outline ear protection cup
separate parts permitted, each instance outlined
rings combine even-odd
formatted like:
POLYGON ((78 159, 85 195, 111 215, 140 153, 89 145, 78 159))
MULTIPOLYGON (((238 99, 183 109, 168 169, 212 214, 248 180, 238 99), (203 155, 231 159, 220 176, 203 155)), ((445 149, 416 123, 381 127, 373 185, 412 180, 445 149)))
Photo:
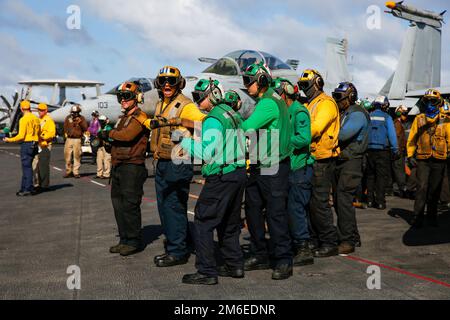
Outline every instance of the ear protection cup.
POLYGON ((322 77, 321 76, 317 76, 315 82, 318 87, 318 88, 323 89, 324 85, 324 81, 322 77))
POLYGON ((271 77, 265 73, 259 75, 257 79, 258 86, 261 87, 268 87, 269 85, 272 81, 271 77))
POLYGON ((287 95, 291 96, 295 93, 295 89, 294 88, 290 83, 286 82, 284 82, 283 86, 283 90, 287 95))
POLYGON ((144 98, 143 93, 138 93, 137 98, 136 96, 137 101, 139 104, 143 104, 144 102, 144 98))
POLYGON ((213 105, 215 105, 219 104, 222 100, 223 98, 221 89, 217 86, 215 85, 213 81, 210 81, 210 93, 208 94, 208 98, 213 105))
POLYGON ((186 85, 186 81, 185 78, 181 77, 180 85, 179 86, 179 90, 183 90, 184 89, 186 85))

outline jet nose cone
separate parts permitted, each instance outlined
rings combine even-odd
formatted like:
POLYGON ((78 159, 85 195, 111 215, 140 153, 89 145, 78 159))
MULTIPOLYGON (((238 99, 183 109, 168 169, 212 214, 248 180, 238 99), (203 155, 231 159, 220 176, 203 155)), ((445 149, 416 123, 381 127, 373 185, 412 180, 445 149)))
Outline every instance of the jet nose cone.
POLYGON ((63 123, 66 117, 70 112, 70 108, 66 106, 67 107, 62 107, 57 109, 50 113, 51 116, 54 121, 58 123, 63 123))

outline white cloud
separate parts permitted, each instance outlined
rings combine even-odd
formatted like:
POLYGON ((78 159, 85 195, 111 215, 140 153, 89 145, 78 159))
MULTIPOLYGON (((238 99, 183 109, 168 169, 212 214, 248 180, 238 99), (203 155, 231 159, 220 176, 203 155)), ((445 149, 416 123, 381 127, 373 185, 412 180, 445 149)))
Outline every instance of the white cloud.
POLYGON ((390 55, 374 55, 373 57, 376 62, 390 70, 393 71, 396 69, 398 61, 398 58, 394 57, 390 55))
POLYGON ((131 34, 135 34, 146 42, 150 47, 160 51, 160 53, 183 59, 194 59, 201 56, 210 55, 214 57, 234 49, 244 47, 259 47, 260 44, 256 38, 241 28, 228 17, 226 10, 211 2, 196 0, 159 1, 155 0, 145 1, 131 0, 126 2, 115 0, 100 2, 92 0, 85 1, 93 11, 105 20, 118 23, 131 34))
POLYGON ((359 91, 360 97, 372 96, 376 96, 381 88, 385 83, 387 79, 379 75, 376 71, 365 69, 356 69, 353 75, 354 81, 359 91))

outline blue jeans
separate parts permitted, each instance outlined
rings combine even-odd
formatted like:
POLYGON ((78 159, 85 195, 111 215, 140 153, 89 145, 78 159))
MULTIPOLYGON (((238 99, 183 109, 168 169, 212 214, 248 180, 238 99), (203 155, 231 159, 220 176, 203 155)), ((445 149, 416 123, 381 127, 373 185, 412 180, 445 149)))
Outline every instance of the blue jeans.
POLYGON ((294 171, 291 170, 289 176, 289 188, 288 205, 289 225, 290 231, 294 245, 309 240, 310 237, 308 229, 309 219, 309 203, 311 195, 312 187, 311 183, 313 174, 313 168, 310 164, 305 167, 294 171))
POLYGON ((21 187, 20 192, 30 192, 34 190, 33 181, 33 172, 32 165, 33 159, 36 154, 36 144, 33 142, 22 142, 20 148, 20 152, 22 168, 22 176, 21 187))
POLYGON ((167 242, 166 251, 168 254, 180 259, 188 254, 188 228, 187 207, 189 196, 190 183, 193 177, 193 165, 189 164, 182 164, 176 165, 170 160, 159 159, 156 168, 155 185, 157 200, 158 210, 161 222, 167 242))

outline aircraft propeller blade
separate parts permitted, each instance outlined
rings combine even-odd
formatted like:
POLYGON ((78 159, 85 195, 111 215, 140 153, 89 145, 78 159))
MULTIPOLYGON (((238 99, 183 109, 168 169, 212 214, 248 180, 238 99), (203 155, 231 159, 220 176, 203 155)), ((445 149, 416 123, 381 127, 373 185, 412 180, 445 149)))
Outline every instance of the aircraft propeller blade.
POLYGON ((6 106, 9 110, 10 112, 12 109, 12 108, 8 100, 2 95, 0 97, 6 106))
POLYGON ((19 96, 18 92, 16 89, 15 92, 13 96, 13 103, 12 105, 14 106, 18 100, 19 96))

